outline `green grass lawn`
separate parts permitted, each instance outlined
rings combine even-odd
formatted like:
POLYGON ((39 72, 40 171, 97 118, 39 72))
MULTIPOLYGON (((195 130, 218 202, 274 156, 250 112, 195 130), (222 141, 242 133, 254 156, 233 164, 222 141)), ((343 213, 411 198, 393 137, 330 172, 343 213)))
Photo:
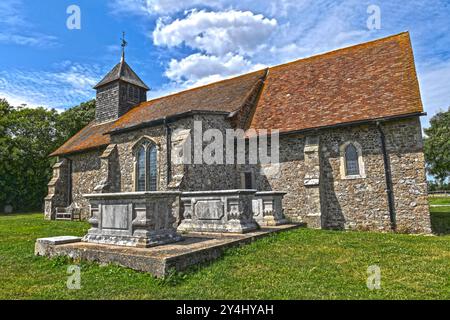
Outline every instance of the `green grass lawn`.
POLYGON ((429 201, 430 205, 449 205, 450 207, 450 196, 448 197, 430 197, 429 201))
POLYGON ((224 257, 211 264, 194 268, 185 273, 173 275, 163 280, 157 280, 147 274, 116 266, 101 266, 94 263, 81 262, 81 290, 69 290, 66 286, 68 265, 75 263, 61 258, 51 260, 33 255, 35 238, 62 235, 84 235, 89 225, 83 222, 44 221, 42 214, 18 214, 8 216, 0 215, 0 299, 249 299, 422 299, 450 298, 450 236, 435 237, 361 232, 341 232, 301 229, 290 231, 266 238, 240 248, 228 250, 224 257), (378 265, 381 269, 381 290, 369 291, 366 286, 367 268, 371 265, 378 265))

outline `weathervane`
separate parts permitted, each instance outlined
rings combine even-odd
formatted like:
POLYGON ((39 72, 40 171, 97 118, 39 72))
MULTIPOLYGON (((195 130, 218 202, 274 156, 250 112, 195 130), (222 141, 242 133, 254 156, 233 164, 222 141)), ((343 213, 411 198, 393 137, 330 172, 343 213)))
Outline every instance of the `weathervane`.
POLYGON ((124 61, 125 57, 125 48, 127 45, 128 44, 126 40, 125 39, 125 32, 123 32, 122 39, 121 38, 122 42, 121 44, 122 50, 122 61, 124 61))

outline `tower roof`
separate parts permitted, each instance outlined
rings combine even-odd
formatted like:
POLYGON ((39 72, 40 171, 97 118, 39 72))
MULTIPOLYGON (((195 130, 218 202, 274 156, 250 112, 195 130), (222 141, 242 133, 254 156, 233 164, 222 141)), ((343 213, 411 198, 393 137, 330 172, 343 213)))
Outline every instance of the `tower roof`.
POLYGON ((126 62, 123 57, 122 60, 94 87, 96 89, 102 86, 117 80, 121 80, 130 83, 147 90, 151 90, 149 88, 139 77, 131 68, 126 62))

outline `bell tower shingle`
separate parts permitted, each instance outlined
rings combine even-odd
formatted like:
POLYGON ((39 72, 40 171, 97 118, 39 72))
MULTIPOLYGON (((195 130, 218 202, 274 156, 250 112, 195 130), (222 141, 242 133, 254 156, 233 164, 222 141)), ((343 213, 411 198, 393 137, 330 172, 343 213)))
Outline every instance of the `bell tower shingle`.
POLYGON ((147 93, 150 89, 129 66, 125 60, 125 56, 124 49, 127 43, 122 38, 122 55, 121 60, 94 88, 96 91, 96 121, 100 123, 117 119, 138 104, 147 100, 147 93))

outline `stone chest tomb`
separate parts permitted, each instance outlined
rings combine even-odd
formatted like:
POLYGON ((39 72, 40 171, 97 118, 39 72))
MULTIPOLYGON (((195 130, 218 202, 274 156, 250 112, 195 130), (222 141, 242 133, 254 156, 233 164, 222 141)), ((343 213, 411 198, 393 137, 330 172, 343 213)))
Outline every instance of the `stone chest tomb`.
POLYGON ((95 243, 141 247, 148 247, 170 243, 178 241, 182 239, 176 232, 180 192, 170 191, 172 192, 143 192, 125 193, 91 194, 85 195, 90 204, 91 216, 88 221, 92 226, 88 233, 83 239, 83 241, 95 243))

